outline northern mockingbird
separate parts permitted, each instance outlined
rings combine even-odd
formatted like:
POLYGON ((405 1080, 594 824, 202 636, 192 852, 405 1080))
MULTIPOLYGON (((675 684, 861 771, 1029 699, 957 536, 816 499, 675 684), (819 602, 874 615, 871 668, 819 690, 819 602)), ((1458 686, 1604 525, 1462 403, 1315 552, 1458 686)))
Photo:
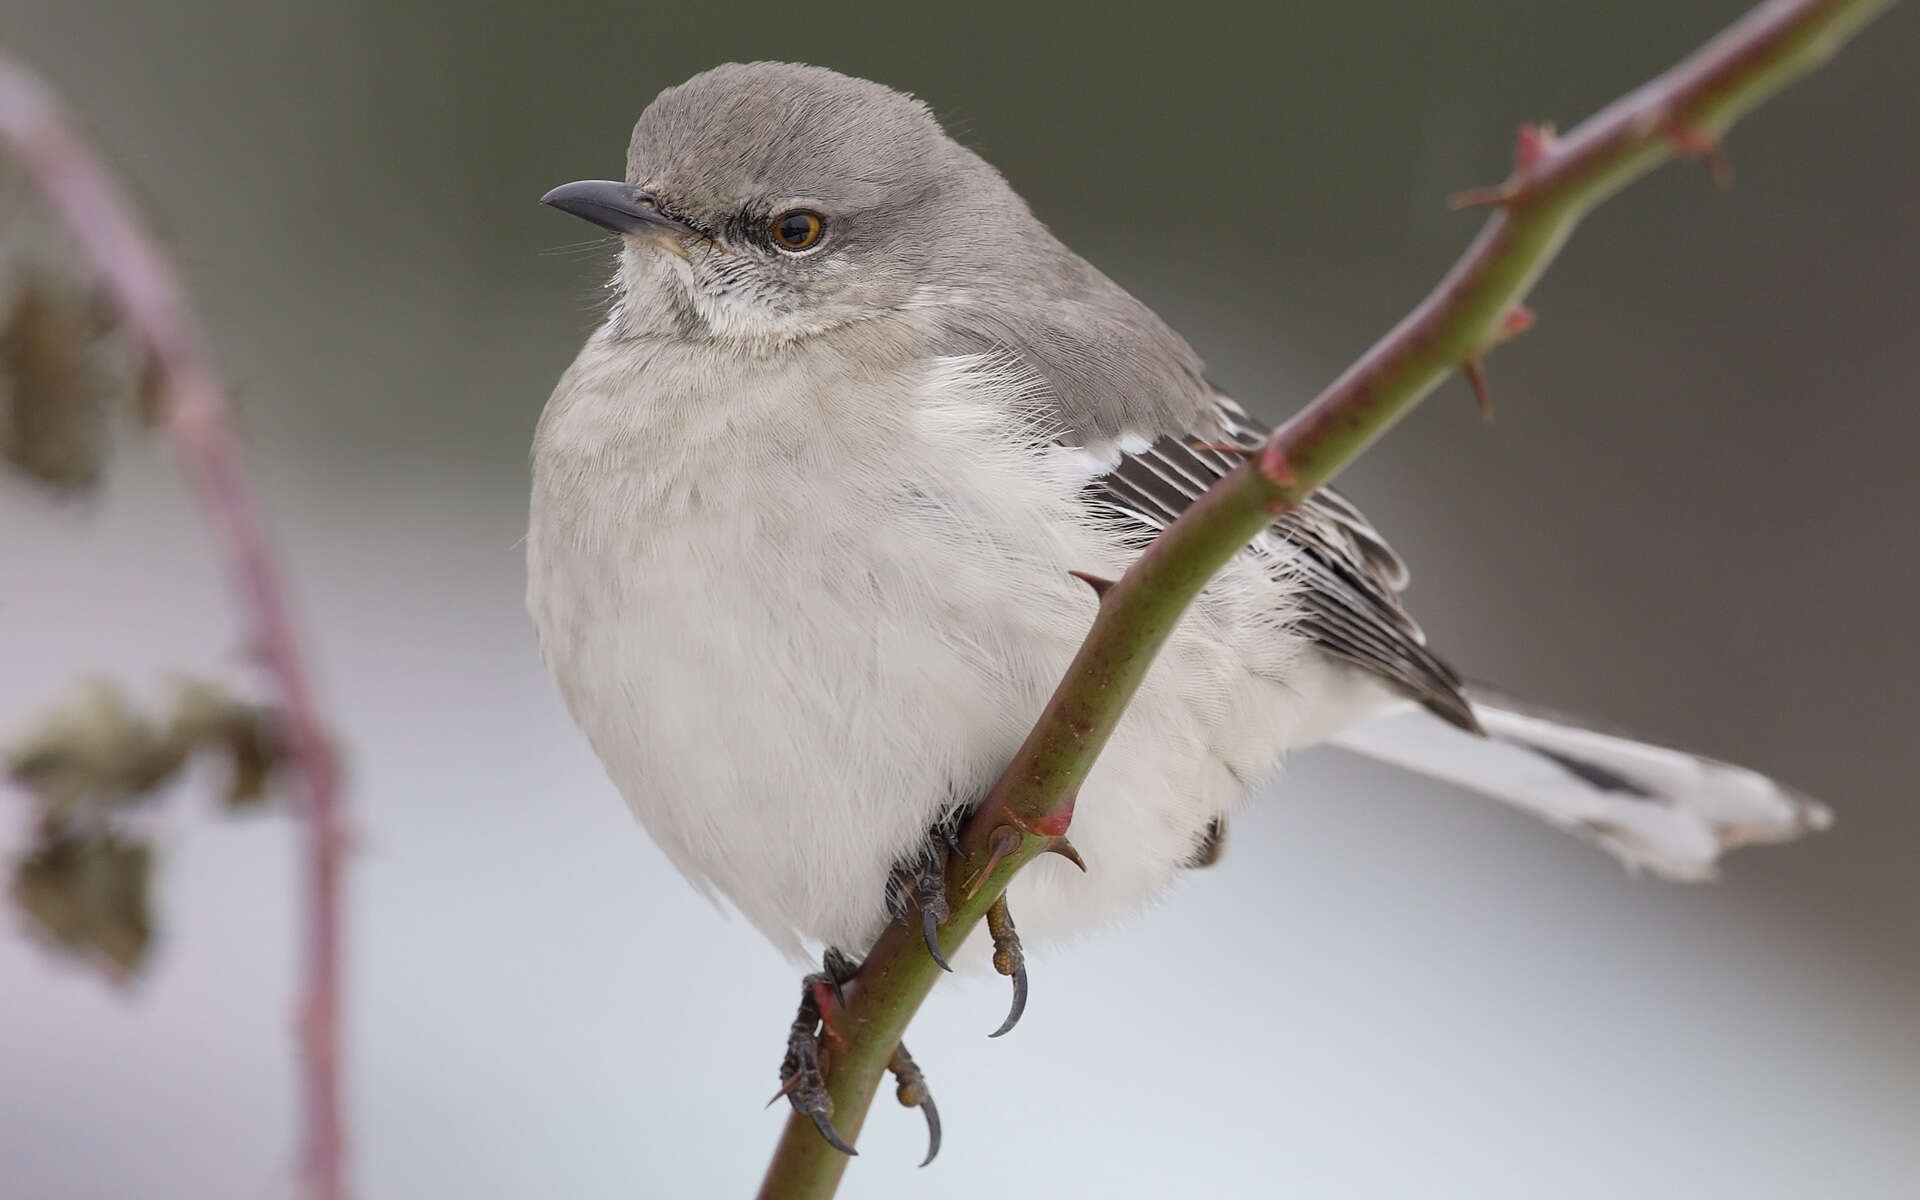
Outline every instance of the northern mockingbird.
MULTIPOLYGON (((858 954, 888 921, 937 901, 940 832, 987 792, 1028 731, 1087 631, 1097 599, 1070 571, 1117 577, 1148 540, 1233 463, 1210 443, 1255 444, 1267 431, 1208 381, 1193 350, 1145 306, 1054 238, 994 168, 947 135, 924 103, 889 88, 812 66, 723 65, 658 95, 633 129, 625 179, 557 187, 544 201, 621 235, 612 307, 549 399, 534 442, 527 604, 567 705, 635 814, 688 879, 727 898, 785 952, 811 941, 858 954)), ((1226 819, 1292 749, 1330 740, 1491 795, 1596 841, 1628 863, 1674 879, 1703 879, 1727 847, 1789 838, 1826 823, 1825 809, 1746 769, 1591 731, 1469 693, 1402 608, 1403 562, 1348 499, 1324 489, 1255 542, 1204 593, 1168 643, 1080 795, 1071 833, 1089 870, 1044 857, 1015 878, 1008 897, 1025 933, 1049 938, 1124 917, 1218 854, 1226 819)), ((810 1090, 789 1054, 786 1078, 797 1107, 810 1090)))

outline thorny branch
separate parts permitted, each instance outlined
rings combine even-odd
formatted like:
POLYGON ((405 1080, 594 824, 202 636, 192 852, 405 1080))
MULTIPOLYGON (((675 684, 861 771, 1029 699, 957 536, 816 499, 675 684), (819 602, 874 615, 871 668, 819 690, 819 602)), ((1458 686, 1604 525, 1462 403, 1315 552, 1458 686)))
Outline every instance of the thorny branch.
POLYGON ((222 387, 178 278, 101 161, 75 130, 48 89, 24 68, 0 57, 0 137, 87 263, 89 272, 141 352, 158 423, 172 441, 218 541, 250 628, 247 639, 277 688, 277 714, 292 766, 302 780, 307 851, 308 923, 304 991, 299 1018, 304 1119, 303 1180, 315 1200, 342 1200, 345 1194, 339 1041, 342 859, 345 840, 340 765, 319 713, 280 575, 269 552, 267 529, 246 474, 222 387))
MULTIPOLYGON (((1456 369, 1485 397, 1480 358, 1492 345, 1532 323, 1521 301, 1585 212, 1671 156, 1706 159, 1721 179, 1728 173, 1719 140, 1737 117, 1825 59, 1894 0, 1769 0, 1669 71, 1559 137, 1548 126, 1522 129, 1513 174, 1502 186, 1457 196, 1456 206, 1488 205, 1496 209, 1467 251, 1428 297, 1307 406, 1160 534, 1121 579, 1103 590, 1094 626, 1028 738, 966 830, 946 883, 951 914, 938 931, 947 955, 956 951, 1019 869, 1045 851, 1072 852, 1065 839, 1078 789, 1183 610, 1219 569, 1265 528, 1333 476, 1456 369)), ((878 939, 846 993, 834 1027, 846 1043, 824 1064, 836 1125, 843 1138, 856 1140, 883 1072, 911 1019, 941 973, 918 933, 897 921, 878 939)), ((762 1200, 831 1197, 848 1162, 798 1113, 788 1119, 761 1187, 762 1200)))

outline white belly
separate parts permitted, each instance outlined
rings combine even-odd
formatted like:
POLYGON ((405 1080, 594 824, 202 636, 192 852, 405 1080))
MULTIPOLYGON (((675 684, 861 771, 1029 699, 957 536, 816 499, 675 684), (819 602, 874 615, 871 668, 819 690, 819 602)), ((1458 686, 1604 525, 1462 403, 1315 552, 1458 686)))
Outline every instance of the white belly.
MULTIPOLYGON (((1117 574, 1130 552, 1087 519, 1068 458, 1015 434, 1008 388, 955 362, 877 380, 837 378, 828 363, 769 364, 748 405, 717 413, 698 357, 662 349, 643 373, 604 378, 580 367, 564 381, 541 424, 529 541, 529 607, 567 702, 631 808, 683 873, 719 891, 787 951, 808 937, 858 952, 884 922, 886 877, 943 812, 983 796, 1026 733, 1091 622, 1096 598, 1068 569, 1117 574)), ((1109 920, 1153 897, 1174 875, 1209 825, 1276 761, 1300 717, 1295 639, 1280 628, 1285 594, 1263 571, 1249 566, 1215 588, 1178 633, 1080 796, 1072 834, 1090 872, 1045 859, 1019 877, 1011 900, 1023 934, 1042 939, 1109 920)))

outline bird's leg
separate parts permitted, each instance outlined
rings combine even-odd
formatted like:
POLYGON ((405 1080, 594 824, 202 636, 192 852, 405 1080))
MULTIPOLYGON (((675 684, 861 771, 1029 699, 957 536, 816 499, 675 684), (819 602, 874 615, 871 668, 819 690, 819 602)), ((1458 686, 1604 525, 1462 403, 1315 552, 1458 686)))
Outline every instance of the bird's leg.
POLYGON ((799 1009, 790 1028, 786 1054, 781 1065, 781 1088, 775 1097, 786 1096, 795 1111, 809 1118, 829 1145, 851 1157, 858 1152, 844 1141, 832 1124, 833 1102, 827 1090, 819 1061, 823 1047, 846 1044, 834 1025, 834 1018, 844 1007, 843 984, 854 976, 858 966, 838 950, 828 949, 823 959, 823 971, 805 977, 799 1009))
POLYGON ((1023 1014, 1028 995, 1028 982, 1022 946, 1012 920, 1006 895, 1004 891, 987 910, 986 918, 993 945, 993 965, 998 973, 1011 977, 1013 989, 1011 1009, 1001 1027, 988 1036, 995 1037, 1004 1035, 1015 1027, 1023 1014))
POLYGON ((903 1106, 921 1108, 928 1126, 929 1148, 921 1166, 929 1165, 937 1155, 941 1146, 942 1132, 939 1115, 921 1070, 902 1043, 897 1046, 889 1064, 889 1069, 895 1076, 897 1083, 896 1097, 903 1106))
MULTIPOLYGON (((781 1087, 775 1098, 786 1096, 795 1110, 809 1118, 829 1145, 851 1157, 858 1152, 842 1138, 831 1122, 833 1104, 826 1087, 820 1061, 823 1050, 845 1047, 846 1041, 834 1022, 846 1005, 842 986, 856 976, 859 966, 837 949, 829 948, 823 958, 823 970, 805 977, 800 1005, 789 1033, 787 1052, 781 1067, 781 1087)), ((932 1162, 941 1147, 942 1131, 939 1115, 921 1070, 902 1045, 898 1045, 888 1065, 898 1083, 896 1094, 902 1105, 921 1108, 929 1129, 929 1149, 922 1166, 932 1162)))
MULTIPOLYGON (((929 953, 942 968, 951 970, 937 941, 937 929, 947 918, 950 912, 944 889, 946 861, 962 853, 958 832, 969 814, 957 808, 932 827, 917 854, 897 866, 889 883, 888 905, 894 919, 906 922, 918 921, 929 953)), ((1021 944, 1004 893, 988 910, 987 921, 994 949, 993 962, 996 970, 1012 979, 1013 998, 1008 1017, 990 1037, 999 1037, 1012 1030, 1023 1015, 1028 995, 1028 981, 1021 944)))
POLYGON ((945 867, 950 855, 957 856, 960 852, 958 833, 963 814, 956 811, 942 818, 929 832, 923 844, 914 855, 896 865, 888 890, 888 907, 895 920, 917 920, 926 946, 933 959, 943 970, 952 971, 939 944, 937 930, 951 915, 945 891, 945 867))

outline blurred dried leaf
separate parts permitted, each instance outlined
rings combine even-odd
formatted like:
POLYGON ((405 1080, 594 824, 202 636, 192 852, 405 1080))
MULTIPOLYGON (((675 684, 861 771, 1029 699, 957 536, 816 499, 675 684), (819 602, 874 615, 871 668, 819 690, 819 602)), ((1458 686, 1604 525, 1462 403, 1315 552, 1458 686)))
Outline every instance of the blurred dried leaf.
POLYGON ((15 866, 9 892, 41 937, 63 951, 98 962, 116 982, 125 983, 143 963, 152 942, 151 883, 153 851, 149 845, 108 832, 94 835, 63 835, 49 822, 33 848, 15 866))
POLYGON ((114 322, 95 293, 91 280, 76 272, 77 257, 32 190, 6 160, 0 158, 0 458, 29 476, 66 494, 90 490, 99 480, 109 443, 109 414, 136 395, 133 346, 113 332, 114 322))
POLYGON ((27 474, 64 491, 88 490, 97 482, 103 462, 106 437, 105 408, 88 364, 94 335, 83 315, 42 288, 35 286, 19 294, 0 329, 0 455, 27 474))
POLYGON ((4 751, 7 773, 39 797, 47 816, 65 820, 97 814, 138 800, 174 776, 192 755, 204 748, 220 749, 231 770, 223 802, 232 809, 256 807, 264 797, 267 779, 283 758, 271 711, 236 698, 208 681, 188 679, 179 682, 163 725, 157 726, 131 706, 122 690, 112 680, 94 679, 83 682, 68 698, 44 711, 37 723, 4 751))
POLYGON ((38 795, 48 816, 62 819, 123 804, 152 790, 180 768, 192 746, 162 740, 143 716, 132 709, 120 688, 109 679, 87 679, 67 698, 43 712, 37 724, 6 748, 6 768, 15 780, 38 795))
POLYGON ((124 828, 124 811, 172 779, 202 749, 216 749, 230 769, 221 802, 230 812, 261 808, 272 773, 285 760, 274 714, 203 680, 180 680, 162 721, 156 723, 134 708, 114 681, 92 678, 42 714, 38 722, 3 752, 6 771, 40 803, 38 840, 15 867, 10 893, 35 930, 54 946, 101 963, 118 982, 140 968, 151 940, 151 846, 124 828))
POLYGON ((265 801, 269 776, 286 760, 284 740, 279 735, 275 714, 269 709, 242 701, 204 680, 187 679, 178 684, 167 739, 170 744, 190 747, 219 746, 224 752, 231 771, 222 802, 230 809, 237 811, 259 808, 265 801))

